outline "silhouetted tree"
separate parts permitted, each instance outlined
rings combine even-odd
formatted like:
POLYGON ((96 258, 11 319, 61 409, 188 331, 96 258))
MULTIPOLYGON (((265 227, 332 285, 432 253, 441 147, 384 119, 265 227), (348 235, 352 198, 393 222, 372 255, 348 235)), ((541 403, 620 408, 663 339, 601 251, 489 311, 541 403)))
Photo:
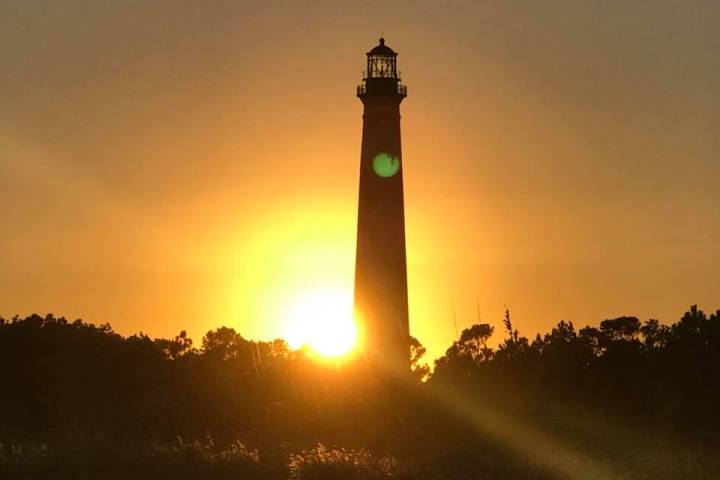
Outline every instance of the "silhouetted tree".
POLYGON ((173 360, 177 360, 187 355, 195 353, 192 347, 192 339, 188 337, 186 331, 182 330, 173 340, 163 339, 155 339, 154 342, 168 359, 173 360))
MULTIPOLYGON (((676 449, 694 445, 706 463, 712 457, 702 452, 720 448, 716 433, 720 430, 720 311, 708 315, 694 306, 672 325, 627 316, 604 320, 598 325, 576 330, 572 322, 561 321, 548 333, 529 340, 516 329, 507 308, 502 322, 505 336, 495 350, 488 346, 494 327, 481 323, 468 327, 436 362, 432 375, 423 360, 426 350, 416 338, 411 340, 411 360, 414 382, 394 385, 361 357, 340 365, 319 363, 302 351, 291 351, 285 341, 248 341, 232 328, 223 327, 207 332, 197 350, 184 330, 172 339, 153 339, 142 333, 123 338, 107 324, 97 326, 52 315, 0 318, 0 478, 9 458, 2 445, 12 443, 44 445, 48 448, 116 444, 130 445, 134 451, 159 442, 177 442, 177 438, 212 439, 203 446, 207 462, 219 462, 237 440, 260 446, 269 458, 286 459, 289 449, 313 448, 319 443, 415 456, 415 460, 431 462, 432 478, 533 478, 524 469, 528 460, 502 445, 480 428, 488 417, 519 435, 523 428, 594 455, 627 455, 628 450, 639 452, 634 458, 648 469, 654 464, 641 460, 661 442, 676 449)), ((702 478, 665 467, 667 478, 702 478)))
POLYGON ((215 330, 210 331, 202 338, 202 352, 209 357, 222 360, 226 360, 235 359, 250 352, 251 343, 246 340, 232 328, 225 327, 221 327, 215 330))
POLYGON ((430 366, 426 363, 421 363, 423 358, 426 353, 426 349, 416 338, 411 336, 410 339, 410 358, 411 370, 417 381, 423 381, 430 375, 430 366))

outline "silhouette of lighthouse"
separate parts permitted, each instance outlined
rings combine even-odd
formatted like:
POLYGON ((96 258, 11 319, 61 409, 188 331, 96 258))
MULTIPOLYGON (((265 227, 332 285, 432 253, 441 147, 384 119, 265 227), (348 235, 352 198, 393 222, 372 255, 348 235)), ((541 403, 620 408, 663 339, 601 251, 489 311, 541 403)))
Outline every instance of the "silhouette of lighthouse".
POLYGON ((379 44, 367 53, 367 69, 364 73, 363 83, 357 87, 357 94, 364 106, 360 174, 355 277, 354 307, 362 328, 366 355, 381 368, 390 373, 408 372, 409 366, 409 330, 402 163, 400 125, 400 104, 406 96, 406 87, 401 84, 396 61, 397 53, 385 44, 384 38, 379 38, 379 44))

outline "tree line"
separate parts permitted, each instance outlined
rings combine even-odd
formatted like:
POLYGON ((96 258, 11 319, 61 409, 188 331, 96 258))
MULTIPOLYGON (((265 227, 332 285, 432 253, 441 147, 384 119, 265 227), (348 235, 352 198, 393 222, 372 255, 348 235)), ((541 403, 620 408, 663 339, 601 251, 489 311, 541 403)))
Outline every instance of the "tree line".
POLYGON ((692 471, 697 478, 717 467, 712 451, 720 447, 720 310, 708 315, 694 306, 672 325, 625 316, 578 329, 571 322, 561 321, 549 332, 531 339, 521 335, 507 310, 502 323, 503 339, 494 349, 488 345, 495 327, 480 322, 464 330, 431 369, 423 363, 424 347, 414 338, 411 347, 412 375, 399 380, 360 356, 340 365, 319 362, 305 351, 292 351, 283 340, 251 341, 227 326, 207 332, 197 347, 184 331, 169 340, 140 334, 124 337, 109 326, 69 320, 55 315, 0 318, 0 445, 40 445, 81 450, 108 444, 142 446, 207 439, 226 446, 239 441, 258 448, 265 458, 295 458, 293 452, 329 445, 403 459, 433 471, 438 478, 570 478, 568 463, 601 478, 608 465, 672 473, 692 471))

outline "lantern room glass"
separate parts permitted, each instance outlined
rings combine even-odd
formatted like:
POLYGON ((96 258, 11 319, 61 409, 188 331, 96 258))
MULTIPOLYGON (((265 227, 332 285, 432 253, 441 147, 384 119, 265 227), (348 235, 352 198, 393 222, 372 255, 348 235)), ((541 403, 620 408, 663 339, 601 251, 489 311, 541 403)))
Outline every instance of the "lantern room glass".
POLYGON ((378 55, 368 55, 367 78, 398 78, 396 67, 396 59, 394 56, 378 55))

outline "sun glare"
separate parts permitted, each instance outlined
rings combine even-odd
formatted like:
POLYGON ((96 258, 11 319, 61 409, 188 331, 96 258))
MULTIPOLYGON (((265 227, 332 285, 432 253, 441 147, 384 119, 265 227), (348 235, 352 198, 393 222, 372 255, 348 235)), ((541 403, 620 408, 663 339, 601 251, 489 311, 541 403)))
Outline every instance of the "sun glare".
POLYGON ((322 356, 335 358, 349 354, 356 347, 358 340, 358 330, 353 314, 352 296, 344 292, 323 290, 309 292, 299 297, 291 307, 287 317, 286 338, 291 348, 309 347, 312 351, 322 356))

